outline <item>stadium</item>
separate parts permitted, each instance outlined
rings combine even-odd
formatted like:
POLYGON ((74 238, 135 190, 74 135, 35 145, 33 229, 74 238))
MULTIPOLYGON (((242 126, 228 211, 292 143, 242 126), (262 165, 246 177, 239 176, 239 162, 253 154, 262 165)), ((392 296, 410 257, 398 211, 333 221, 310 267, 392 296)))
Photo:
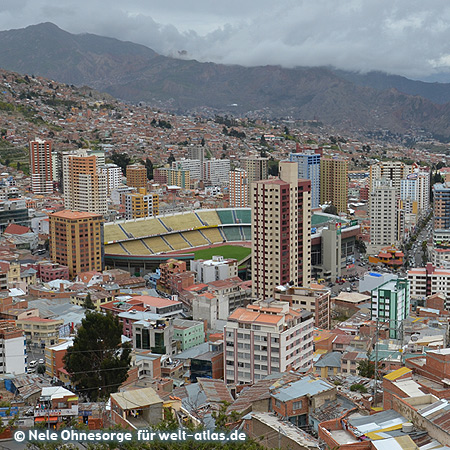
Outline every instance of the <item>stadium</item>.
POLYGON ((141 275, 154 270, 162 263, 171 258, 186 260, 191 260, 203 250, 205 255, 209 253, 206 249, 217 248, 216 254, 238 259, 241 264, 249 259, 251 240, 251 208, 225 208, 213 210, 199 210, 147 218, 119 221, 104 224, 104 238, 105 266, 112 268, 122 268, 141 275), (219 247, 223 247, 226 252, 220 252, 219 247), (249 249, 242 254, 242 247, 249 249))

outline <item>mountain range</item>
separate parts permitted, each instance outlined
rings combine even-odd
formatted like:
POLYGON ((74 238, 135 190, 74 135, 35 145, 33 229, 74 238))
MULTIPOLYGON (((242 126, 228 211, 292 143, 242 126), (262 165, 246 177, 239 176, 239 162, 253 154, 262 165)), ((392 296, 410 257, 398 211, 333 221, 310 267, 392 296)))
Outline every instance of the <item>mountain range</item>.
POLYGON ((423 130, 443 139, 450 138, 450 83, 427 83, 378 72, 363 74, 338 70, 328 67, 300 67, 289 69, 278 66, 249 67, 200 62, 163 56, 142 45, 90 34, 75 35, 62 30, 52 23, 43 23, 22 29, 0 31, 0 67, 6 70, 42 76, 67 84, 88 85, 127 102, 146 102, 150 104, 162 104, 177 112, 183 112, 202 107, 210 108, 218 113, 246 114, 255 111, 268 117, 289 117, 306 120, 316 119, 339 129, 351 131, 357 130, 370 131, 384 129, 399 133, 423 130))

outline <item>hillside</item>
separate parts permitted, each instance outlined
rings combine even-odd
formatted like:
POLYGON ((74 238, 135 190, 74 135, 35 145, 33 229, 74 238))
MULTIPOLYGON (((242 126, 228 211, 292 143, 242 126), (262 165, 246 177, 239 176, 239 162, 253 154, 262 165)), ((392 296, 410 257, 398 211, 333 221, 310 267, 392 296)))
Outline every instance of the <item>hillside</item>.
POLYGON ((219 113, 252 114, 267 117, 292 117, 306 120, 315 119, 346 131, 387 129, 398 134, 423 129, 445 139, 450 137, 449 105, 445 102, 450 99, 450 84, 416 82, 405 78, 376 73, 364 75, 332 70, 328 68, 305 68, 287 69, 276 66, 247 67, 181 60, 165 57, 144 46, 89 34, 75 35, 65 32, 49 22, 22 29, 0 32, 0 67, 18 72, 43 76, 68 84, 87 85, 126 101, 157 103, 179 112, 205 107, 219 113))

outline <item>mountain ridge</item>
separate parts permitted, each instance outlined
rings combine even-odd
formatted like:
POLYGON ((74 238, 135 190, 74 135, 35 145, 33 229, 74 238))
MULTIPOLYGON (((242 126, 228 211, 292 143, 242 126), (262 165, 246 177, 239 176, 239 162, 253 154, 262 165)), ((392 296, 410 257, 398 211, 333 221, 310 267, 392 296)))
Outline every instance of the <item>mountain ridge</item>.
POLYGON ((206 63, 163 56, 142 45, 87 33, 77 35, 66 32, 50 22, 15 30, 0 31, 0 67, 20 73, 34 74, 70 84, 87 85, 110 94, 124 101, 162 104, 177 112, 189 111, 204 107, 220 112, 243 115, 251 113, 269 117, 290 117, 307 120, 317 118, 322 122, 347 131, 386 129, 398 134, 421 129, 447 139, 450 135, 450 84, 417 82, 403 77, 375 72, 363 74, 324 67, 299 67, 291 69, 271 65, 251 67, 206 63))

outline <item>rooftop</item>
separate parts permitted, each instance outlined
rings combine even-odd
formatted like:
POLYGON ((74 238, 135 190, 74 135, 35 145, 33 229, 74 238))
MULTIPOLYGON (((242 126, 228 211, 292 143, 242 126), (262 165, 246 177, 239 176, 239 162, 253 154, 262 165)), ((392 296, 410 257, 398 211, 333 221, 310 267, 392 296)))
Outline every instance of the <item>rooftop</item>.
POLYGON ((287 401, 298 398, 305 395, 312 396, 328 390, 334 389, 335 386, 322 379, 311 376, 305 376, 305 377, 297 381, 286 386, 281 387, 279 390, 273 393, 273 397, 281 401, 287 401))

